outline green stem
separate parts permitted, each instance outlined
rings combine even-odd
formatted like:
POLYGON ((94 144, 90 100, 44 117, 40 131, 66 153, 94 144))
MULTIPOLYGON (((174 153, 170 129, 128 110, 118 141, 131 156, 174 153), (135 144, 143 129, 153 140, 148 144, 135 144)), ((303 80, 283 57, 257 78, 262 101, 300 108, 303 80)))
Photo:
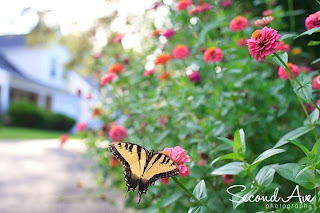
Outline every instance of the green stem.
MULTIPOLYGON (((172 177, 172 179, 176 182, 178 186, 184 190, 188 195, 194 199, 199 206, 204 206, 204 204, 198 199, 194 196, 192 192, 185 187, 184 184, 181 183, 176 177, 172 177)), ((209 210, 209 212, 213 213, 213 212, 209 210)))
POLYGON ((288 0, 288 4, 290 19, 290 32, 293 33, 295 32, 295 22, 294 13, 293 0, 288 0))
MULTIPOLYGON (((315 206, 318 207, 319 205, 319 200, 318 191, 318 187, 316 187, 315 190, 315 206)), ((314 171, 315 179, 317 179, 317 172, 315 168, 314 171)))

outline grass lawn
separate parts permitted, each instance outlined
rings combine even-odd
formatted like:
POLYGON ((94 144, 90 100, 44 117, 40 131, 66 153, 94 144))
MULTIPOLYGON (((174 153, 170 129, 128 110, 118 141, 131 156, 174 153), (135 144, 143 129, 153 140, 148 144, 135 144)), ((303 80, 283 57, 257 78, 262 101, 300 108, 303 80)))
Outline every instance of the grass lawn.
MULTIPOLYGON (((60 138, 61 135, 65 133, 66 132, 60 132, 47 130, 33 129, 17 127, 5 126, 0 126, 0 139, 55 139, 60 138)), ((72 137, 70 138, 74 138, 76 137, 72 137)))

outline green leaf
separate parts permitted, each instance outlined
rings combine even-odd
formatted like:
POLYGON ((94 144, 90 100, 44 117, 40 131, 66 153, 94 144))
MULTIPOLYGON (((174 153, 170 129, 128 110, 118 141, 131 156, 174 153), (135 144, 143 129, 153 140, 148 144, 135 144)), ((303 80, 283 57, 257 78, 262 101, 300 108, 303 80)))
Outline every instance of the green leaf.
POLYGON ((176 201, 181 197, 182 197, 182 193, 176 193, 170 196, 166 197, 160 201, 160 207, 165 207, 170 205, 176 201))
POLYGON ((280 39, 279 38, 280 41, 285 40, 289 38, 292 38, 296 36, 298 34, 292 33, 288 34, 282 35, 280 39))
POLYGON ((289 142, 297 146, 304 152, 307 157, 309 157, 310 152, 309 151, 303 144, 297 141, 291 140, 289 140, 289 142))
POLYGON ((168 135, 170 132, 170 130, 167 130, 163 132, 160 134, 160 136, 154 141, 158 144, 160 144, 167 135, 168 137, 168 135))
POLYGON ((259 186, 265 187, 269 186, 272 182, 274 178, 275 171, 277 171, 272 167, 276 165, 267 165, 269 166, 265 166, 260 169, 255 178, 259 186))
POLYGON ((239 154, 245 155, 246 149, 245 141, 245 137, 243 129, 237 129, 234 135, 234 139, 235 151, 236 152, 239 154))
POLYGON ((297 78, 301 84, 302 86, 302 87, 295 81, 293 81, 294 85, 294 92, 301 98, 305 101, 309 103, 312 97, 312 81, 308 76, 304 75, 301 75, 297 77, 297 78))
POLYGON ((208 212, 208 208, 205 206, 191 206, 188 212, 189 213, 206 213, 208 212))
POLYGON ((233 141, 227 138, 221 137, 216 138, 224 142, 232 147, 234 147, 235 146, 233 141))
POLYGON ((298 138, 303 135, 309 132, 315 128, 312 126, 302 126, 304 127, 300 127, 288 133, 281 138, 276 144, 273 148, 277 148, 286 144, 290 141, 288 140, 293 140, 298 138))
POLYGON ((314 33, 320 32, 320 27, 316 28, 314 28, 304 32, 294 38, 295 39, 296 39, 302 36, 307 35, 312 35, 314 33))
POLYGON ((316 46, 320 44, 320 41, 309 41, 307 45, 310 46, 316 46))
POLYGON ((281 165, 275 167, 276 170, 279 175, 286 179, 296 183, 304 187, 305 188, 310 190, 314 188, 315 186, 315 179, 313 171, 308 170, 306 171, 305 171, 296 178, 295 178, 297 175, 305 166, 300 165, 295 163, 290 163, 281 165))
POLYGON ((286 151, 287 150, 281 149, 269 149, 260 154, 248 168, 247 171, 250 172, 263 161, 268 158, 270 157, 286 151))
POLYGON ((303 173, 307 170, 311 168, 311 166, 308 166, 302 169, 295 175, 295 179, 296 179, 303 173))
POLYGON ((145 209, 142 213, 157 213, 158 211, 158 207, 153 205, 154 206, 151 206, 145 209))
POLYGON ((315 109, 310 115, 311 122, 312 124, 316 124, 319 119, 319 110, 317 109, 315 109))
MULTIPOLYGON (((196 186, 193 191, 193 193, 197 199, 202 201, 203 200, 207 198, 207 193, 206 189, 205 182, 204 180, 201 180, 196 186)), ((192 198, 190 198, 191 203, 196 201, 192 198)))
MULTIPOLYGON (((283 52, 285 51, 278 53, 279 56, 284 62, 286 65, 288 62, 288 56, 287 52, 283 52)), ((272 55, 272 59, 280 66, 284 68, 286 67, 282 64, 282 63, 276 56, 272 55)))
POLYGON ((243 159, 243 157, 237 153, 230 153, 228 154, 227 154, 223 156, 217 158, 213 160, 210 164, 211 167, 214 163, 215 163, 220 160, 226 159, 239 160, 243 159))
POLYGON ((311 64, 314 64, 320 62, 320 58, 317 59, 311 62, 311 64))
POLYGON ((231 162, 215 170, 210 174, 215 175, 221 175, 225 174, 236 175, 240 174, 244 169, 242 166, 243 166, 243 162, 231 162))
POLYGON ((245 202, 245 200, 241 198, 248 198, 253 195, 255 195, 258 191, 259 189, 255 187, 253 188, 244 190, 244 191, 239 192, 232 196, 232 204, 234 209, 235 209, 244 202, 245 202))
POLYGON ((318 139, 316 143, 314 145, 310 153, 310 157, 312 161, 313 160, 317 153, 318 148, 320 144, 320 139, 318 139))

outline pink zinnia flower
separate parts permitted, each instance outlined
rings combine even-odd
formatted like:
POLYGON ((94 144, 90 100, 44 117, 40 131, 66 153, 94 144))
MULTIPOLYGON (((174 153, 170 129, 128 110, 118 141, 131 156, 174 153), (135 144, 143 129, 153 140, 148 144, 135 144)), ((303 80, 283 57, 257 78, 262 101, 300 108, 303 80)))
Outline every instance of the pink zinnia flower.
POLYGON ((76 125, 76 130, 79 132, 84 131, 87 127, 87 123, 83 122, 81 122, 76 125))
POLYGON ((69 138, 70 137, 69 134, 63 134, 62 136, 61 134, 60 141, 60 147, 64 146, 63 145, 69 138))
POLYGON ((254 27, 263 27, 269 25, 274 19, 274 17, 272 16, 266 16, 268 17, 264 17, 261 19, 256 20, 253 24, 254 27))
POLYGON ((154 68, 150 70, 145 70, 143 74, 143 76, 145 76, 146 77, 151 75, 157 70, 154 68))
MULTIPOLYGON (((165 148, 161 153, 165 154, 175 161, 179 167, 179 175, 182 176, 187 176, 190 174, 190 170, 188 166, 184 165, 184 163, 190 162, 190 160, 189 155, 186 155, 185 150, 179 146, 177 146, 173 148, 165 148)), ((166 179, 162 179, 162 183, 165 184, 167 184, 168 180, 168 178, 164 178, 166 179)))
POLYGON ((221 7, 223 7, 224 8, 230 6, 232 4, 232 0, 224 0, 220 3, 221 7))
POLYGON ((104 86, 108 83, 112 81, 113 79, 117 77, 117 75, 115 73, 111 72, 109 73, 108 73, 102 77, 100 81, 100 85, 104 86))
MULTIPOLYGON (((296 78, 299 74, 299 70, 298 66, 295 65, 291 63, 287 63, 288 68, 292 71, 293 74, 296 78)), ((286 71, 283 67, 279 67, 278 70, 278 74, 279 78, 283 79, 288 80, 288 77, 286 71)), ((294 78, 292 77, 291 73, 288 72, 290 76, 291 80, 292 79, 294 78)))
POLYGON ((197 12, 199 13, 203 13, 204 12, 212 9, 212 7, 209 3, 205 2, 202 3, 197 6, 197 12))
POLYGON ((198 7, 194 8, 188 12, 189 17, 190 16, 194 14, 198 13, 198 8, 196 8, 198 7))
POLYGON ((240 38, 238 42, 237 41, 237 46, 240 47, 245 46, 247 42, 248 39, 246 38, 240 38))
POLYGON ((179 0, 179 2, 177 4, 177 10, 181 11, 187 9, 191 4, 192 6, 192 1, 190 0, 179 0))
POLYGON ((224 175, 221 176, 221 177, 224 184, 229 185, 233 183, 234 181, 234 175, 230 175, 226 174, 224 175))
POLYGON ((309 30, 315 28, 320 27, 320 19, 319 21, 320 15, 320 11, 317 11, 317 12, 308 16, 305 21, 305 25, 307 30, 309 30))
POLYGON ((109 131, 109 136, 112 141, 123 141, 127 136, 127 132, 126 128, 120 125, 114 125, 114 127, 113 125, 109 131))
POLYGON ((276 49, 279 51, 283 51, 288 52, 290 51, 290 47, 289 44, 285 44, 282 40, 281 43, 276 49))
POLYGON ((222 61, 224 56, 220 48, 212 47, 209 48, 204 52, 203 57, 205 62, 211 62, 222 61))
POLYGON ((157 121, 158 125, 163 126, 167 124, 168 122, 168 117, 164 115, 165 116, 161 116, 157 121))
POLYGON ((114 37, 113 41, 114 43, 118 43, 121 42, 121 41, 125 35, 126 34, 118 34, 114 37))
POLYGON ((256 30, 252 35, 252 36, 247 42, 248 48, 251 55, 251 57, 255 58, 255 60, 259 61, 259 57, 262 61, 264 61, 266 56, 270 54, 275 52, 276 48, 281 44, 281 42, 277 40, 281 37, 277 32, 277 31, 271 28, 265 27, 264 28, 260 30, 256 30))
POLYGON ((262 12, 262 15, 265 16, 270 16, 274 13, 273 12, 270 8, 269 10, 266 10, 262 12))
POLYGON ((320 89, 320 81, 319 77, 320 79, 320 74, 316 76, 313 78, 313 84, 312 84, 314 89, 320 89))
POLYGON ((312 104, 308 103, 305 103, 304 105, 306 109, 306 110, 309 114, 312 113, 315 108, 312 104))
POLYGON ((197 71, 192 71, 190 75, 189 76, 189 80, 192 82, 199 83, 201 80, 201 76, 199 72, 197 71))
POLYGON ((245 17, 241 16, 237 16, 236 18, 232 19, 232 20, 229 25, 232 32, 233 31, 241 31, 245 29, 249 26, 249 22, 248 21, 245 17))
POLYGON ((312 72, 313 69, 311 67, 305 66, 301 66, 303 67, 298 67, 300 68, 300 72, 306 72, 308 73, 312 72))
POLYGON ((180 44, 178 45, 174 48, 172 52, 172 56, 177 59, 183 59, 189 56, 190 52, 187 46, 180 44))
POLYGON ((172 37, 173 35, 174 37, 175 31, 172 29, 168 29, 163 33, 163 37, 164 36, 168 39, 172 37))

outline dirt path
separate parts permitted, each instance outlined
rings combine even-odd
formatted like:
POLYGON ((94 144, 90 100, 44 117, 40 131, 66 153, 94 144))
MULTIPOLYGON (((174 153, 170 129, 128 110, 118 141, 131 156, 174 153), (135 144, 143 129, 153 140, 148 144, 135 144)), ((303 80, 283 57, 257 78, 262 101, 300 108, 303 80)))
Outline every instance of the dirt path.
POLYGON ((71 140, 66 143, 63 149, 59 148, 58 140, 39 140, 17 141, 8 141, 0 140, 0 212, 3 213, 39 213, 85 213, 89 212, 96 213, 110 213, 129 212, 124 210, 122 203, 124 198, 123 194, 117 191, 108 189, 103 192, 107 200, 102 200, 98 190, 95 184, 95 173, 89 169, 93 165, 92 160, 86 159, 83 156, 85 149, 84 145, 79 141, 71 140), (116 200, 121 202, 114 205, 109 204, 116 200))

